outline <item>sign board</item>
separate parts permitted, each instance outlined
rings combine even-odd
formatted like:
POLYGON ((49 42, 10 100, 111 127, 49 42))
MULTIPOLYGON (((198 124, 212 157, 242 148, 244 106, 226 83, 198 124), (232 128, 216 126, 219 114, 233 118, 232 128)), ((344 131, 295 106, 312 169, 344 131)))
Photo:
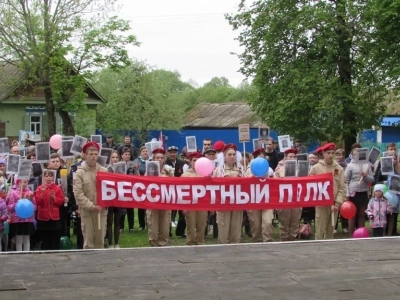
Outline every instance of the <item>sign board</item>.
POLYGON ((239 124, 238 126, 239 138, 239 142, 250 142, 250 129, 249 124, 239 124))

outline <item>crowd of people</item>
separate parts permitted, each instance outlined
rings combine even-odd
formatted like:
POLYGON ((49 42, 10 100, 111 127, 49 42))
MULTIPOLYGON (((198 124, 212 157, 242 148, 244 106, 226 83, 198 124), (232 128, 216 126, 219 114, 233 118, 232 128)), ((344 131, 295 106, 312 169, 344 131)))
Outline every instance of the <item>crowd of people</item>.
MULTIPOLYGON (((189 153, 184 146, 179 157, 179 148, 171 146, 166 149, 158 148, 149 153, 145 146, 138 149, 132 145, 130 137, 125 137, 123 145, 116 145, 112 135, 106 135, 107 141, 101 147, 113 149, 108 169, 98 163, 100 147, 97 143, 89 142, 83 147, 82 155, 69 169, 66 192, 59 185, 60 173, 67 165, 59 153, 52 153, 48 163, 38 170, 32 169, 30 180, 21 180, 12 175, 6 174, 7 157, 0 158, 0 236, 3 251, 27 251, 39 246, 43 250, 59 250, 61 236, 70 237, 72 231, 77 237, 77 249, 103 248, 106 241, 109 248, 119 248, 120 233, 124 231, 126 218, 129 232, 134 230, 134 208, 101 207, 97 205, 96 184, 96 173, 110 172, 114 163, 126 162, 126 175, 176 177, 201 177, 196 173, 195 162, 203 156, 214 162, 215 168, 211 177, 252 177, 251 161, 259 157, 267 159, 270 167, 266 177, 285 177, 285 160, 297 160, 297 155, 307 153, 300 141, 296 141, 294 146, 281 153, 277 142, 270 138, 265 141, 265 146, 250 153, 240 153, 235 144, 226 144, 221 140, 214 142, 210 139, 203 139, 202 150, 189 153), (35 215, 26 219, 19 218, 15 211, 15 204, 22 198, 31 200, 35 208, 35 215), (145 163, 150 160, 158 162, 159 172, 150 174, 145 163)), ((390 207, 384 197, 382 184, 388 180, 387 175, 382 175, 380 163, 371 168, 355 163, 356 148, 361 148, 360 144, 354 144, 348 159, 343 149, 336 149, 335 144, 329 143, 308 154, 310 165, 309 176, 328 173, 333 173, 334 206, 240 211, 179 211, 138 209, 139 230, 147 230, 149 245, 154 246, 167 246, 175 228, 175 234, 186 239, 187 245, 200 245, 205 243, 205 236, 211 227, 213 236, 220 244, 241 243, 243 226, 253 242, 274 242, 274 220, 279 221, 279 241, 293 241, 299 238, 302 228, 314 222, 314 239, 333 239, 340 221, 343 232, 351 234, 358 228, 365 226, 366 216, 369 220, 374 236, 397 235, 397 219, 399 207, 390 207), (339 210, 344 201, 352 201, 358 210, 356 216, 349 220, 340 217, 339 210)), ((400 174, 400 168, 395 144, 389 143, 386 155, 393 157, 395 174, 400 174)), ((26 158, 35 161, 35 146, 26 148, 26 158)), ((10 154, 19 154, 18 144, 10 148, 10 154)))

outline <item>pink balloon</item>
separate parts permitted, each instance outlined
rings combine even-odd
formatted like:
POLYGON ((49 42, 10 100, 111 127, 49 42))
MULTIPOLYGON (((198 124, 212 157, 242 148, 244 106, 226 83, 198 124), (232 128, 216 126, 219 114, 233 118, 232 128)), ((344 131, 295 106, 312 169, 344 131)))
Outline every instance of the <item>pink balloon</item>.
POLYGON ((207 177, 205 176, 210 176, 213 171, 214 167, 214 165, 208 158, 202 157, 203 158, 199 158, 195 163, 195 171, 202 176, 207 177))
POLYGON ((53 135, 50 139, 49 142, 49 143, 51 147, 52 148, 56 150, 60 149, 61 147, 62 136, 58 134, 53 135))
POLYGON ((354 232, 352 237, 356 239, 364 238, 368 238, 369 236, 369 232, 367 228, 363 227, 356 229, 354 232))

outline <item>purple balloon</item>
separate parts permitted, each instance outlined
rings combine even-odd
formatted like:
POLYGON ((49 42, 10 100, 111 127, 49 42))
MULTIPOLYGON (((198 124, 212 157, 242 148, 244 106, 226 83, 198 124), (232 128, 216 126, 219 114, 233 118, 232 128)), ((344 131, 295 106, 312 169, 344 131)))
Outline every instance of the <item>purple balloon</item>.
POLYGON ((369 236, 369 232, 367 228, 363 227, 356 229, 354 232, 352 237, 356 239, 364 238, 368 238, 369 236))

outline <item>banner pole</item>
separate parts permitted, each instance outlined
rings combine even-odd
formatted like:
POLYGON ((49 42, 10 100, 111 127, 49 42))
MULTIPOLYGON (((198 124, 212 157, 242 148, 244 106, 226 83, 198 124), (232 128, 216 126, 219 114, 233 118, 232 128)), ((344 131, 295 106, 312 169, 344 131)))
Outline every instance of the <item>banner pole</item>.
POLYGON ((247 170, 246 166, 247 162, 246 153, 245 146, 245 142, 243 142, 243 150, 244 166, 244 170, 245 174, 247 170))

